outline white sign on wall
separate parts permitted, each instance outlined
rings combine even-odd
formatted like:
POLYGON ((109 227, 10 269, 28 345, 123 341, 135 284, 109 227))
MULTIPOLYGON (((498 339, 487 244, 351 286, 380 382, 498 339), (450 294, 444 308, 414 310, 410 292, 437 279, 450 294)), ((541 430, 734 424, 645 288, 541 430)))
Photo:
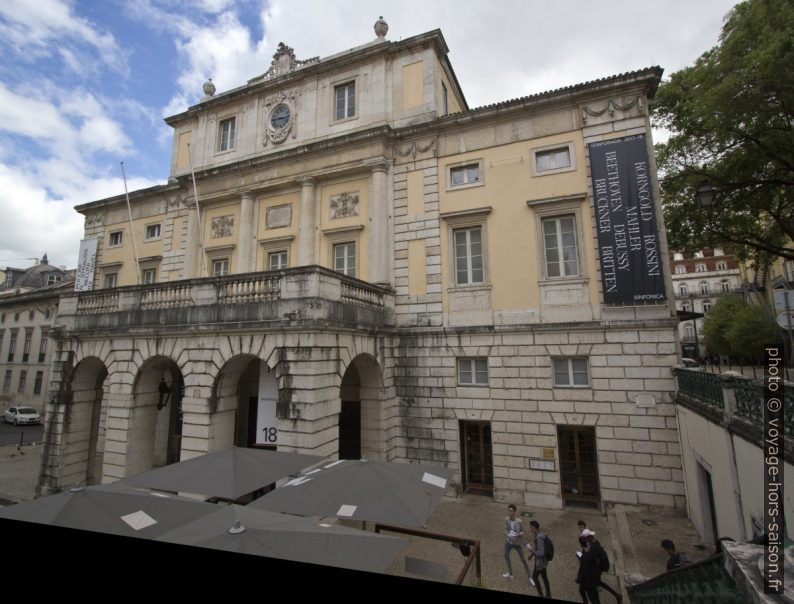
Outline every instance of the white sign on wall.
POLYGON ((278 395, 278 391, 276 381, 274 376, 265 362, 260 360, 260 372, 258 401, 256 438, 255 443, 259 445, 277 445, 278 435, 276 413, 276 406, 278 395))
POLYGON ((94 277, 98 239, 94 238, 81 240, 79 252, 78 264, 76 272, 75 291, 85 291, 92 290, 94 277))

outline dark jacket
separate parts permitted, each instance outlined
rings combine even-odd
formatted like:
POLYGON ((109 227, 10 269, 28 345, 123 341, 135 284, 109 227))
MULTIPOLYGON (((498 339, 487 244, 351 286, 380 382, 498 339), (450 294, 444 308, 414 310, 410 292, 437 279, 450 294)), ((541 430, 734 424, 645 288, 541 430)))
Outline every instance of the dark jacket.
POLYGON ((576 582, 582 585, 586 588, 595 588, 601 583, 601 574, 599 562, 601 554, 603 550, 598 542, 592 542, 584 552, 581 558, 581 562, 576 582))

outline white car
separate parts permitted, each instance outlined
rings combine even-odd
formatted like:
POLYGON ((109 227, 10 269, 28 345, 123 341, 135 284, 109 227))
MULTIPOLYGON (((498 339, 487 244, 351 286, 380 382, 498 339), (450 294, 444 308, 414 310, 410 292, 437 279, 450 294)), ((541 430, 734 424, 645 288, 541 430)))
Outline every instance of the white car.
POLYGON ((5 411, 2 418, 4 423, 13 423, 14 425, 27 424, 38 424, 42 421, 39 412, 33 408, 29 407, 11 407, 5 411))
POLYGON ((704 371, 703 366, 697 361, 693 359, 689 358, 682 358, 682 363, 684 367, 691 370, 700 371, 704 371))

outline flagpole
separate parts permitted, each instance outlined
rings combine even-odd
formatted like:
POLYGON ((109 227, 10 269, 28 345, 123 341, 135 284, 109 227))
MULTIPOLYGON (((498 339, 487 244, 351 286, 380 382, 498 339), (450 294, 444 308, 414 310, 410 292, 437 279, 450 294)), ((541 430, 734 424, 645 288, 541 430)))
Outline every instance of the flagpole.
POLYGON ((140 265, 134 233, 134 228, 129 197, 128 193, 126 177, 124 166, 124 161, 120 162, 123 178, 130 226, 130 232, 136 266, 138 284, 141 285, 141 276, 140 265))

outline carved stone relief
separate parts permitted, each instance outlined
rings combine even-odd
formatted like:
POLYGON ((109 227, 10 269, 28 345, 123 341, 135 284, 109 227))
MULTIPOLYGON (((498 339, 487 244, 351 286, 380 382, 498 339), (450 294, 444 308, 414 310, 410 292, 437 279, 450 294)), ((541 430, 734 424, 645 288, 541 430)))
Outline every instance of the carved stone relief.
POLYGON ((295 139, 297 135, 297 119, 298 103, 301 93, 299 87, 285 92, 280 92, 266 97, 264 101, 265 111, 263 146, 267 146, 268 143, 279 144, 285 141, 290 135, 295 139), (273 126, 271 118, 275 109, 282 104, 288 108, 289 112, 289 118, 287 123, 281 127, 277 128, 273 126))
POLYGON ((104 222, 104 216, 100 214, 95 214, 86 216, 85 221, 85 228, 89 228, 95 226, 101 226, 104 222))
MULTIPOLYGON (((412 142, 404 146, 396 145, 394 149, 396 156, 405 157, 411 155, 414 160, 419 152, 421 154, 426 153, 435 147, 436 141, 432 139, 426 143, 412 142)), ((433 151, 433 156, 436 156, 435 148, 433 151)))
POLYGON ((346 192, 336 195, 330 196, 330 219, 339 219, 359 215, 359 192, 346 192))
POLYGON ((272 229, 286 227, 290 226, 292 213, 292 204, 285 204, 267 208, 266 219, 266 229, 272 229))
POLYGON ((583 125, 594 125, 594 122, 600 123, 614 119, 616 110, 626 113, 631 109, 636 106, 640 115, 644 115, 644 105, 642 97, 638 96, 630 100, 622 103, 612 99, 610 99, 603 104, 582 106, 582 121, 583 125), (602 118, 595 120, 590 120, 589 117, 602 118), (609 117, 601 117, 608 113, 609 117))
POLYGON ((230 215, 226 216, 216 217, 212 219, 211 226, 211 238, 218 238, 231 236, 233 232, 234 216, 230 215))

